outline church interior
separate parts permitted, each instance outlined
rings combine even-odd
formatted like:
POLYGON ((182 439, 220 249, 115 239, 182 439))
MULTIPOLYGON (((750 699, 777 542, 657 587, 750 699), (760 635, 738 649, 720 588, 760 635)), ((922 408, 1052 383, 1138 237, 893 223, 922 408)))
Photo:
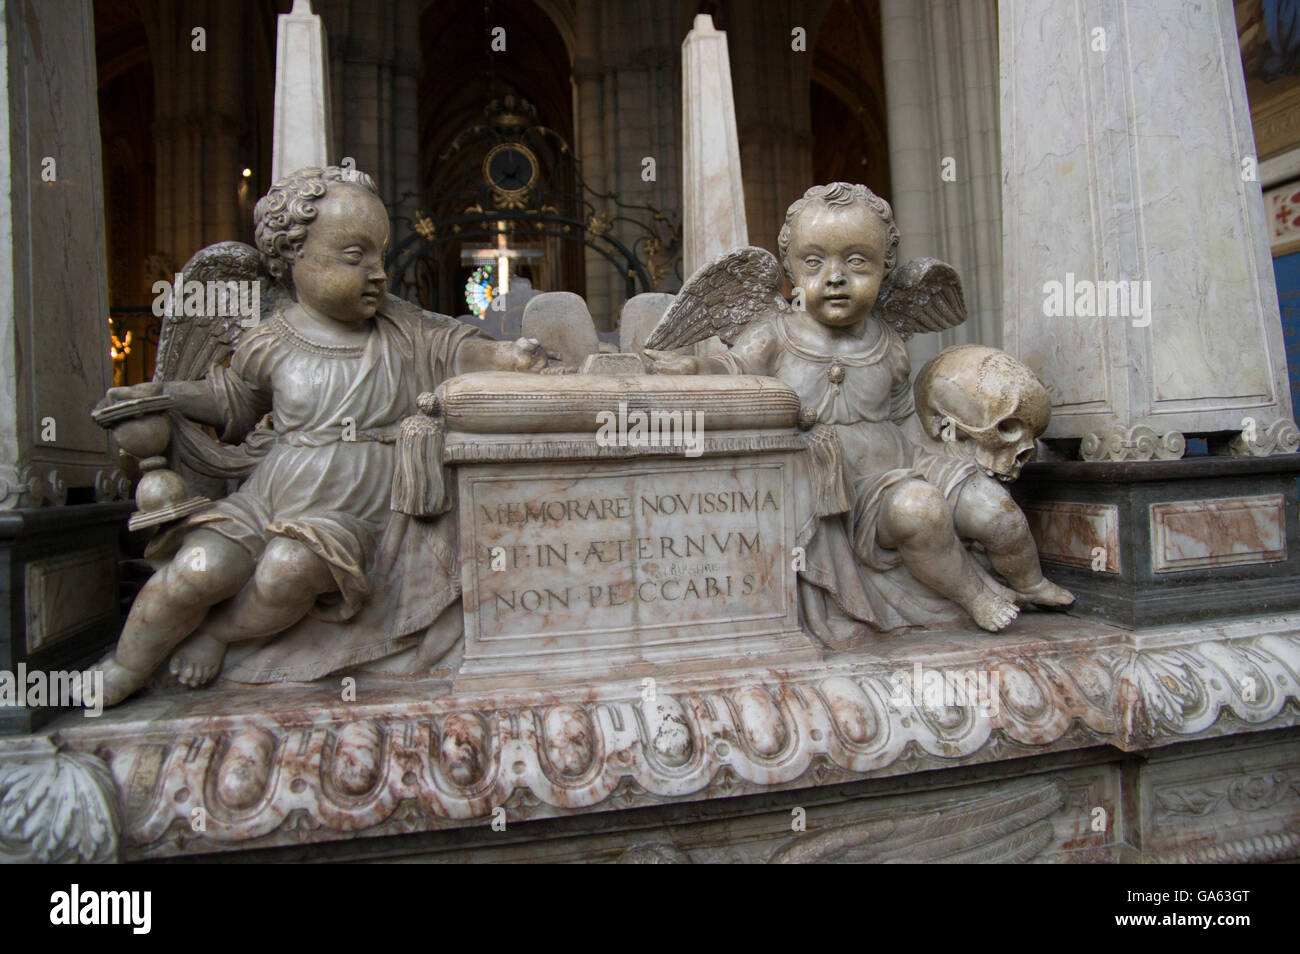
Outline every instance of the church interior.
POLYGON ((1300 860, 1300 64, 1300 0, 47 0, 0 3, 0 619, 0 861, 367 860, 665 862, 1267 862, 1300 860), (251 323, 186 299, 184 275, 253 291, 251 323), (75 696, 13 696, 18 673, 76 675, 75 696), (628 429, 631 413, 679 425, 659 442, 628 429))

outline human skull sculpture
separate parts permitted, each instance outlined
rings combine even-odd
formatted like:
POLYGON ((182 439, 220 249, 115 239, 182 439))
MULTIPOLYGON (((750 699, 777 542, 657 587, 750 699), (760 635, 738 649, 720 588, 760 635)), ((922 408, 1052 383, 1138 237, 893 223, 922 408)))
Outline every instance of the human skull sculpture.
POLYGON ((1036 438, 1047 429, 1052 406, 1046 389, 1030 369, 1003 351, 979 345, 960 345, 943 350, 924 365, 914 381, 915 410, 924 429, 931 438, 957 442, 955 446, 969 451, 978 465, 989 476, 1007 482, 1015 480, 1024 464, 1033 456, 1036 438))

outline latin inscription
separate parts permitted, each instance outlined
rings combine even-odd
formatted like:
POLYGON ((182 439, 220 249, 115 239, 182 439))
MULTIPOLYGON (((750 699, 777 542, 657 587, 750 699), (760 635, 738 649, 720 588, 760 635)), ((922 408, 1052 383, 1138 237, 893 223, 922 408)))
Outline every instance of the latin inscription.
POLYGON ((474 563, 479 639, 651 630, 784 615, 788 582, 784 559, 787 518, 780 467, 748 466, 648 474, 476 481, 473 485, 474 563))

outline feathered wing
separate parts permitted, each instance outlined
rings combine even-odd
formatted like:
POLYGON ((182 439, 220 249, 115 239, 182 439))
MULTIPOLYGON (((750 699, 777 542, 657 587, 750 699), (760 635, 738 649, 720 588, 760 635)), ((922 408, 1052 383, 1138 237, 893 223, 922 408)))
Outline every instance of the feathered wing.
POLYGON ((932 258, 917 258, 909 261, 893 270, 879 294, 873 314, 896 329, 905 340, 916 333, 944 331, 966 321, 967 313, 959 276, 950 265, 932 258))
POLYGON ((645 341, 644 348, 662 350, 682 348, 716 335, 730 346, 753 321, 774 311, 789 311, 789 306, 780 293, 781 271, 778 261, 769 251, 755 247, 743 247, 729 250, 701 268, 687 281, 674 301, 645 341))
MULTIPOLYGON (((203 379, 212 367, 226 363, 238 345, 245 324, 255 324, 239 314, 241 305, 252 305, 251 298, 229 295, 224 307, 208 311, 206 294, 201 315, 184 314, 184 297, 163 317, 154 381, 193 381, 203 379)), ((275 435, 255 430, 237 447, 216 440, 203 428, 172 409, 173 434, 169 457, 185 478, 207 496, 221 496, 226 480, 238 480, 247 476, 268 451, 275 435)), ((258 283, 258 321, 270 316, 287 296, 263 269, 257 251, 245 243, 229 241, 213 244, 195 253, 182 269, 182 281, 258 283)))
MULTIPOLYGON (((237 347, 242 330, 241 320, 253 324, 238 314, 241 304, 239 294, 232 294, 227 299, 227 307, 213 310, 228 312, 224 315, 208 312, 206 296, 202 315, 184 314, 184 296, 169 309, 178 313, 164 316, 160 336, 154 381, 187 381, 202 379, 212 366, 225 363, 237 347)), ((280 296, 279 288, 263 270, 257 250, 242 242, 228 241, 211 245, 194 254, 182 270, 182 281, 257 283, 259 295, 259 320, 270 313, 280 296)), ((245 297, 244 304, 252 303, 245 297)))

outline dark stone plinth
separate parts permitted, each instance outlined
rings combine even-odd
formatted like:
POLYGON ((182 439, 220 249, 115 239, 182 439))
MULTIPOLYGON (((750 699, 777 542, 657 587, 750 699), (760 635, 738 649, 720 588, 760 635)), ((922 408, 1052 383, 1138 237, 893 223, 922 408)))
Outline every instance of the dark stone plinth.
POLYGON ((1282 612, 1300 608, 1300 527, 1297 523, 1297 480, 1300 476, 1300 454, 1257 458, 1201 457, 1173 461, 1030 463, 1011 491, 1028 514, 1036 507, 1051 520, 1064 520, 1059 505, 1082 505, 1117 522, 1117 556, 1102 570, 1070 563, 1038 537, 1045 572, 1054 581, 1072 590, 1079 599, 1071 613, 1092 616, 1129 628, 1282 612), (1244 508, 1258 507, 1258 520, 1270 527, 1261 537, 1244 508), (1194 511, 1201 501, 1212 501, 1201 514, 1194 511))
MULTIPOLYGON (((0 669, 17 674, 21 664, 27 672, 84 670, 96 662, 121 631, 122 621, 118 569, 127 519, 136 507, 132 501, 0 511, 0 669)), ((0 705, 0 736, 29 733, 58 715, 59 708, 0 705)))

